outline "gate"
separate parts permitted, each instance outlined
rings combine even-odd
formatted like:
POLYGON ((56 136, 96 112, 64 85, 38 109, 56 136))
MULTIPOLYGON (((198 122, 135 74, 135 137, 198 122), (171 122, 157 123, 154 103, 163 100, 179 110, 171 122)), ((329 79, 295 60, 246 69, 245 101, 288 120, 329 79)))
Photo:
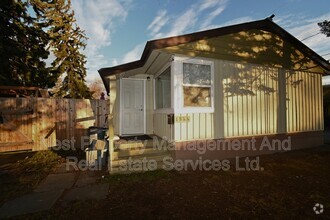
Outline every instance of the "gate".
POLYGON ((33 132, 32 125, 34 109, 30 99, 25 98, 23 99, 6 99, 0 101, 0 151, 7 151, 32 150, 33 146, 33 140, 32 136, 33 132))
POLYGON ((46 150, 57 145, 65 140, 74 140, 75 148, 82 147, 83 143, 81 141, 83 136, 87 134, 87 130, 89 126, 107 127, 107 118, 109 107, 109 102, 105 100, 71 99, 34 98, 33 98, 0 98, 0 152, 10 151, 29 150, 37 151, 40 150, 46 150))

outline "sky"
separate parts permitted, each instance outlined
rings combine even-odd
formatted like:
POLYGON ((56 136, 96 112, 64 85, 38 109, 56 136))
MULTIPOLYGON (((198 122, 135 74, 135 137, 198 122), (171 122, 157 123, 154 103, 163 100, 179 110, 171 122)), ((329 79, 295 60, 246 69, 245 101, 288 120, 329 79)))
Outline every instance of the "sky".
POLYGON ((84 52, 87 57, 87 83, 99 78, 97 70, 104 67, 110 67, 140 59, 145 45, 148 40, 184 34, 250 21, 263 19, 275 13, 274 21, 308 46, 328 60, 330 59, 330 37, 320 34, 317 23, 326 20, 330 20, 330 0, 230 0, 108 0, 72 0, 72 6, 79 26, 84 29, 88 38, 87 47, 84 52))

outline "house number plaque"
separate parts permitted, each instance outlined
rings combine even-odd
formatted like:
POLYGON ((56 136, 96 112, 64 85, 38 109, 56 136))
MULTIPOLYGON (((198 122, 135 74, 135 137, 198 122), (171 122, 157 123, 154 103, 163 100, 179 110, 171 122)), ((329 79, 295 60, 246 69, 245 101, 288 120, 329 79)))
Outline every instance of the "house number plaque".
POLYGON ((180 122, 178 123, 185 122, 189 122, 190 120, 190 116, 176 116, 175 118, 175 122, 180 122))

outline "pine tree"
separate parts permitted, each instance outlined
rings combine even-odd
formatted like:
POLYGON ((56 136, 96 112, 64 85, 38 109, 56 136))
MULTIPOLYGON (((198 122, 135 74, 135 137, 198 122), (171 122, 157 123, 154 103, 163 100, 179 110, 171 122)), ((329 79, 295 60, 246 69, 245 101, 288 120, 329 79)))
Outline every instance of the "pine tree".
POLYGON ((84 32, 76 25, 76 21, 74 17, 74 12, 71 8, 71 0, 30 0, 36 9, 41 20, 48 23, 48 29, 47 33, 49 34, 50 38, 49 48, 56 58, 52 63, 52 72, 64 79, 63 80, 60 87, 54 96, 73 98, 91 98, 92 94, 87 86, 85 82, 86 72, 85 63, 86 65, 86 56, 80 51, 86 48, 86 44, 85 42, 87 39, 84 32))
POLYGON ((53 86, 57 77, 50 73, 46 66, 45 59, 48 59, 49 52, 45 49, 49 39, 47 35, 42 28, 42 24, 38 23, 35 18, 28 13, 28 2, 19 0, 1 0, 0 5, 0 84, 5 85, 12 85, 33 86, 46 87, 53 86))

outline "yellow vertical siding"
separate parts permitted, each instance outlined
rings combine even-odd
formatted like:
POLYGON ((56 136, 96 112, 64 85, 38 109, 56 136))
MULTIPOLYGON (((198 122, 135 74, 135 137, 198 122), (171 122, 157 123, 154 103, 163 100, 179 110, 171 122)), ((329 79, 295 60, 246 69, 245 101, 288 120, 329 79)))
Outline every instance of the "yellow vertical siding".
POLYGON ((212 38, 199 40, 192 42, 164 48, 162 50, 168 53, 180 54, 189 57, 194 57, 198 56, 216 60, 228 60, 238 62, 251 63, 278 68, 282 68, 298 70, 307 70, 313 72, 323 73, 323 69, 307 56, 305 55, 294 46, 277 35, 268 31, 260 30, 248 30, 212 38), (283 54, 288 55, 283 59, 283 54))
MULTIPOLYGON (((147 134, 153 133, 161 137, 165 137, 169 140, 182 141, 244 136, 263 135, 289 132, 316 131, 323 129, 323 119, 322 96, 321 75, 314 73, 298 71, 289 71, 281 68, 267 67, 262 65, 241 63, 221 60, 214 60, 214 113, 208 113, 175 113, 175 118, 180 117, 189 118, 189 120, 175 120, 174 125, 169 125, 167 119, 167 113, 154 113, 153 108, 153 85, 152 80, 146 82, 146 106, 147 134)), ((181 94, 181 89, 179 94, 174 93, 174 99, 181 94)))
POLYGON ((322 92, 322 84, 321 82, 322 78, 320 74, 316 74, 307 72, 297 71, 286 71, 286 75, 287 81, 286 86, 287 96, 286 94, 287 106, 286 114, 287 116, 287 128, 289 133, 292 132, 315 131, 323 130, 323 115, 322 92))
POLYGON ((223 91, 224 125, 224 136, 227 137, 246 136, 266 134, 274 134, 277 130, 277 122, 278 82, 277 84, 278 69, 249 64, 243 64, 225 61, 217 61, 220 62, 219 72, 224 75, 222 82, 223 91))
POLYGON ((169 125, 167 119, 167 114, 163 113, 156 113, 154 114, 153 115, 153 122, 154 134, 162 138, 170 141, 173 140, 173 130, 174 125, 169 125))
POLYGON ((213 118, 214 114, 212 113, 189 113, 185 114, 175 114, 175 118, 182 117, 187 117, 190 119, 187 121, 179 121, 175 120, 174 128, 175 134, 175 140, 180 141, 193 140, 210 139, 214 138, 214 122, 213 118))
POLYGON ((167 119, 167 114, 163 113, 154 113, 154 134, 160 137, 165 138, 168 140, 184 141, 188 140, 192 140, 209 139, 214 138, 214 130, 213 113, 195 113, 179 114, 175 114, 175 118, 180 117, 188 117, 190 121, 177 121, 176 119, 173 125, 169 125, 167 119))

